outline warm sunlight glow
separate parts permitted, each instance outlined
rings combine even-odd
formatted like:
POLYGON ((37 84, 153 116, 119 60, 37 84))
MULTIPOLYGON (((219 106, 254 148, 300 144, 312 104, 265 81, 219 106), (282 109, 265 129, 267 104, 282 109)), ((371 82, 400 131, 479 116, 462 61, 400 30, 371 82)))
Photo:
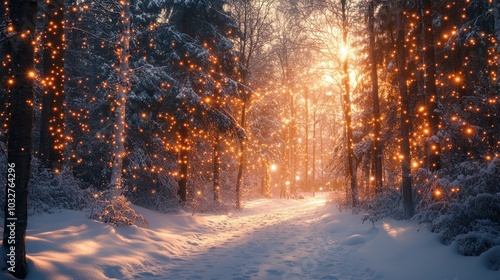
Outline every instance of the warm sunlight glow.
POLYGON ((341 47, 339 51, 342 62, 343 61, 347 59, 349 55, 349 50, 348 46, 341 46, 341 47))
POLYGON ((402 233, 404 232, 409 228, 397 227, 391 227, 391 225, 387 223, 384 223, 383 226, 384 229, 391 237, 396 238, 402 233))

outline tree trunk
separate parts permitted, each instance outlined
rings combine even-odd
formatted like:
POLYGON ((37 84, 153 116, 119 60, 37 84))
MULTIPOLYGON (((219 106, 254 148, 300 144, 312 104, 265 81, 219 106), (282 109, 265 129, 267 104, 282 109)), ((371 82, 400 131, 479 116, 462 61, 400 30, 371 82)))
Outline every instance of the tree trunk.
POLYGON ((291 186, 290 190, 292 194, 296 194, 297 190, 297 177, 296 170, 297 172, 296 159, 296 144, 297 138, 296 140, 295 121, 295 117, 296 111, 295 113, 294 97, 292 92, 287 86, 287 90, 290 96, 290 133, 289 141, 290 171, 290 179, 291 186))
POLYGON ((408 219, 412 217, 414 213, 411 176, 410 164, 411 158, 409 140, 410 127, 411 127, 409 115, 409 105, 407 84, 405 44, 404 26, 402 17, 403 17, 401 5, 399 2, 397 13, 397 42, 396 42, 398 77, 399 89, 401 97, 401 119, 400 117, 401 125, 401 143, 402 165, 402 183, 403 201, 405 205, 405 215, 408 219))
POLYGON ((268 159, 264 159, 265 176, 264 179, 264 196, 267 198, 271 198, 271 194, 270 179, 270 168, 268 159))
POLYGON ((181 124, 179 133, 180 139, 179 165, 179 175, 178 188, 179 186, 178 193, 181 205, 184 205, 187 201, 187 179, 188 175, 189 153, 190 148, 189 144, 188 131, 188 127, 182 124, 181 124))
POLYGON ((312 196, 315 197, 316 177, 316 111, 316 107, 314 107, 313 114, 313 130, 312 141, 313 139, 312 146, 312 183, 311 181, 312 196))
POLYGON ((126 0, 122 2, 122 23, 123 33, 120 40, 119 59, 119 79, 117 92, 116 109, 116 119, 114 127, 114 142, 113 161, 110 184, 114 197, 121 195, 123 191, 122 188, 122 171, 123 159, 126 154, 124 145, 126 133, 125 132, 125 124, 126 108, 127 94, 130 90, 129 77, 130 38, 131 34, 130 15, 130 0, 126 0))
MULTIPOLYGON (((349 179, 351 195, 350 200, 353 208, 357 207, 358 203, 358 194, 356 173, 354 161, 354 150, 351 109, 350 90, 349 65, 349 58, 347 54, 343 59, 342 65, 343 71, 342 83, 344 87, 343 100, 343 106, 345 118, 347 149, 347 175, 349 179)), ((348 44, 348 29, 347 6, 347 0, 341 0, 342 22, 342 40, 343 46, 347 48, 348 44)))
POLYGON ((220 172, 221 168, 220 167, 221 163, 220 154, 220 138, 217 134, 215 141, 214 140, 213 157, 213 185, 214 201, 219 202, 220 202, 220 172))
POLYGON ((42 100, 41 120, 40 129, 39 156, 42 167, 49 168, 56 172, 62 169, 64 158, 64 123, 65 102, 64 79, 64 53, 65 49, 64 32, 64 0, 51 0, 47 5, 48 17, 47 26, 43 34, 43 50, 42 69, 44 93, 42 100))
MULTIPOLYGON (((243 180, 245 158, 246 154, 245 147, 245 143, 246 139, 241 139, 240 142, 240 152, 239 156, 238 169, 236 185, 236 209, 240 209, 242 208, 241 201, 241 191, 243 180)), ((246 106, 246 99, 244 99, 242 108, 240 125, 243 129, 245 128, 246 106)))
POLYGON ((10 110, 10 121, 8 131, 8 163, 5 206, 4 211, 4 224, 3 241, 4 257, 9 273, 18 278, 24 278, 27 273, 26 248, 26 231, 28 216, 28 194, 31 163, 33 116, 33 106, 34 94, 33 85, 35 76, 34 67, 34 47, 32 43, 35 39, 37 8, 37 2, 30 0, 9 1, 10 15, 14 33, 10 41, 12 76, 9 83, 11 87, 10 110))
POLYGON ((429 139, 427 144, 428 146, 427 153, 429 168, 432 171, 436 171, 440 169, 440 145, 439 140, 436 135, 439 129, 440 119, 440 114, 438 106, 438 100, 436 82, 436 69, 435 54, 434 37, 432 23, 432 1, 428 0, 424 0, 418 3, 421 5, 422 22, 423 42, 424 51, 423 56, 424 61, 425 77, 424 86, 427 105, 427 121, 429 133, 428 134, 429 139))
POLYGON ((304 168, 304 191, 305 189, 306 191, 309 186, 309 168, 308 170, 309 164, 309 107, 309 103, 308 98, 309 100, 309 93, 307 89, 305 92, 305 137, 304 141, 305 147, 304 168))
POLYGON ((381 133, 381 122, 379 102, 378 89, 378 83, 377 64, 375 46, 374 17, 374 1, 371 1, 369 5, 369 33, 370 49, 371 71, 372 92, 373 104, 373 120, 374 124, 373 149, 373 153, 375 177, 375 192, 378 194, 382 192, 383 185, 382 174, 382 156, 381 133))

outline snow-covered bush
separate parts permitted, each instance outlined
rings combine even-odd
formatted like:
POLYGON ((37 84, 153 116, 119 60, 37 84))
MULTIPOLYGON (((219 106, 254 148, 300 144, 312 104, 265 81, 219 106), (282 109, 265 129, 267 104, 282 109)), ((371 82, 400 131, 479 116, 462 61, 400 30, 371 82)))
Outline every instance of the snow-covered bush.
POLYGON ((87 209, 89 218, 94 219, 117 226, 124 226, 137 225, 143 227, 149 226, 147 222, 142 215, 138 214, 130 207, 131 203, 122 195, 111 198, 112 194, 108 191, 100 192, 88 188, 86 196, 92 198, 91 204, 88 210, 87 209))
MULTIPOLYGON (((70 170, 64 170, 58 173, 54 173, 39 167, 38 161, 35 158, 32 162, 28 199, 28 214, 32 215, 45 212, 50 213, 58 209, 81 210, 88 206, 89 201, 85 197, 84 192, 80 187, 80 182, 75 178, 70 170)), ((5 201, 5 188, 0 188, 0 207, 3 208, 5 201)), ((5 173, 3 169, 0 173, 0 183, 4 187, 6 176, 1 176, 5 173)))
POLYGON ((370 221, 373 226, 375 222, 385 217, 390 217, 396 219, 401 219, 404 217, 402 199, 401 195, 396 189, 390 188, 384 192, 376 196, 373 200, 366 202, 361 202, 361 209, 365 211, 362 221, 370 221))
POLYGON ((460 254, 470 256, 477 256, 491 248, 500 244, 500 195, 500 158, 495 158, 485 165, 479 162, 465 162, 458 164, 454 170, 448 170, 439 174, 429 174, 425 183, 419 187, 420 197, 419 212, 414 219, 427 224, 431 230, 440 234, 443 243, 447 245, 455 243, 460 254))
POLYGON ((75 178, 70 170, 64 170, 59 173, 54 173, 46 169, 38 169, 38 166, 35 160, 32 169, 31 180, 30 184, 28 206, 30 215, 45 212, 50 212, 54 209, 58 209, 81 210, 88 206, 89 201, 84 197, 84 192, 80 187, 80 182, 75 178))

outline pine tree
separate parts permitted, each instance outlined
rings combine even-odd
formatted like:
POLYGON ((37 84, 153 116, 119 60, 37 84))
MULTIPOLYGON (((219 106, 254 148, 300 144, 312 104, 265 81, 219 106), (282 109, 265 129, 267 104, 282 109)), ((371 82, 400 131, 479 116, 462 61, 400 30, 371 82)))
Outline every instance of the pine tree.
POLYGON ((440 99, 438 95, 436 86, 437 80, 435 53, 434 33, 433 30, 432 1, 427 0, 423 0, 420 6, 422 20, 423 46, 424 50, 423 53, 425 76, 425 92, 427 107, 427 125, 429 141, 428 142, 427 152, 429 169, 433 171, 439 170, 441 166, 440 160, 441 148, 440 142, 437 135, 439 131, 441 115, 439 105, 440 99))
POLYGON ((237 31, 234 22, 224 11, 221 2, 200 0, 191 2, 168 2, 166 6, 167 13, 171 15, 167 23, 158 27, 155 33, 155 40, 166 48, 153 53, 155 59, 170 78, 169 82, 164 85, 165 101, 163 108, 163 114, 168 117, 169 126, 167 132, 175 134, 175 142, 174 148, 178 153, 179 168, 178 179, 178 192, 181 203, 186 203, 188 198, 189 153, 195 142, 197 137, 202 137, 207 133, 226 135, 234 135, 240 138, 244 136, 243 131, 229 112, 227 99, 238 97, 238 84, 236 80, 237 60, 237 55, 233 50, 233 45, 228 38, 235 35, 237 31))
POLYGON ((42 34, 43 47, 42 64, 42 84, 44 88, 44 92, 42 100, 40 139, 38 153, 42 166, 57 172, 62 169, 65 138, 65 102, 64 85, 65 81, 64 68, 64 52, 65 48, 64 35, 64 20, 65 6, 63 0, 51 0, 46 3, 45 14, 47 24, 42 34))

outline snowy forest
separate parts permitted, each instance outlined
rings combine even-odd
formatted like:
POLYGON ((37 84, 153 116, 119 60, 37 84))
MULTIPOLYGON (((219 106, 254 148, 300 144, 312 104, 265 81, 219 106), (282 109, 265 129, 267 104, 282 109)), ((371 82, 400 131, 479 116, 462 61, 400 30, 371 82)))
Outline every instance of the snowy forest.
MULTIPOLYGON (((500 0, 57 0, 4 0, 0 8, 0 200, 4 220, 3 239, 5 277, 25 278, 32 262, 26 241, 32 217, 68 210, 80 211, 88 220, 120 230, 146 228, 153 222, 137 209, 146 209, 150 215, 223 215, 242 212, 256 200, 297 203, 323 196, 329 205, 356 216, 358 223, 375 227, 384 218, 421 225, 463 256, 488 255, 488 270, 500 270, 500 41, 500 0)), ((122 273, 89 279, 137 279, 122 273)), ((387 279, 364 275, 357 277, 321 279, 387 279)), ((275 279, 261 275, 256 278, 237 279, 275 279)), ((315 279, 311 274, 295 279, 315 279)))

